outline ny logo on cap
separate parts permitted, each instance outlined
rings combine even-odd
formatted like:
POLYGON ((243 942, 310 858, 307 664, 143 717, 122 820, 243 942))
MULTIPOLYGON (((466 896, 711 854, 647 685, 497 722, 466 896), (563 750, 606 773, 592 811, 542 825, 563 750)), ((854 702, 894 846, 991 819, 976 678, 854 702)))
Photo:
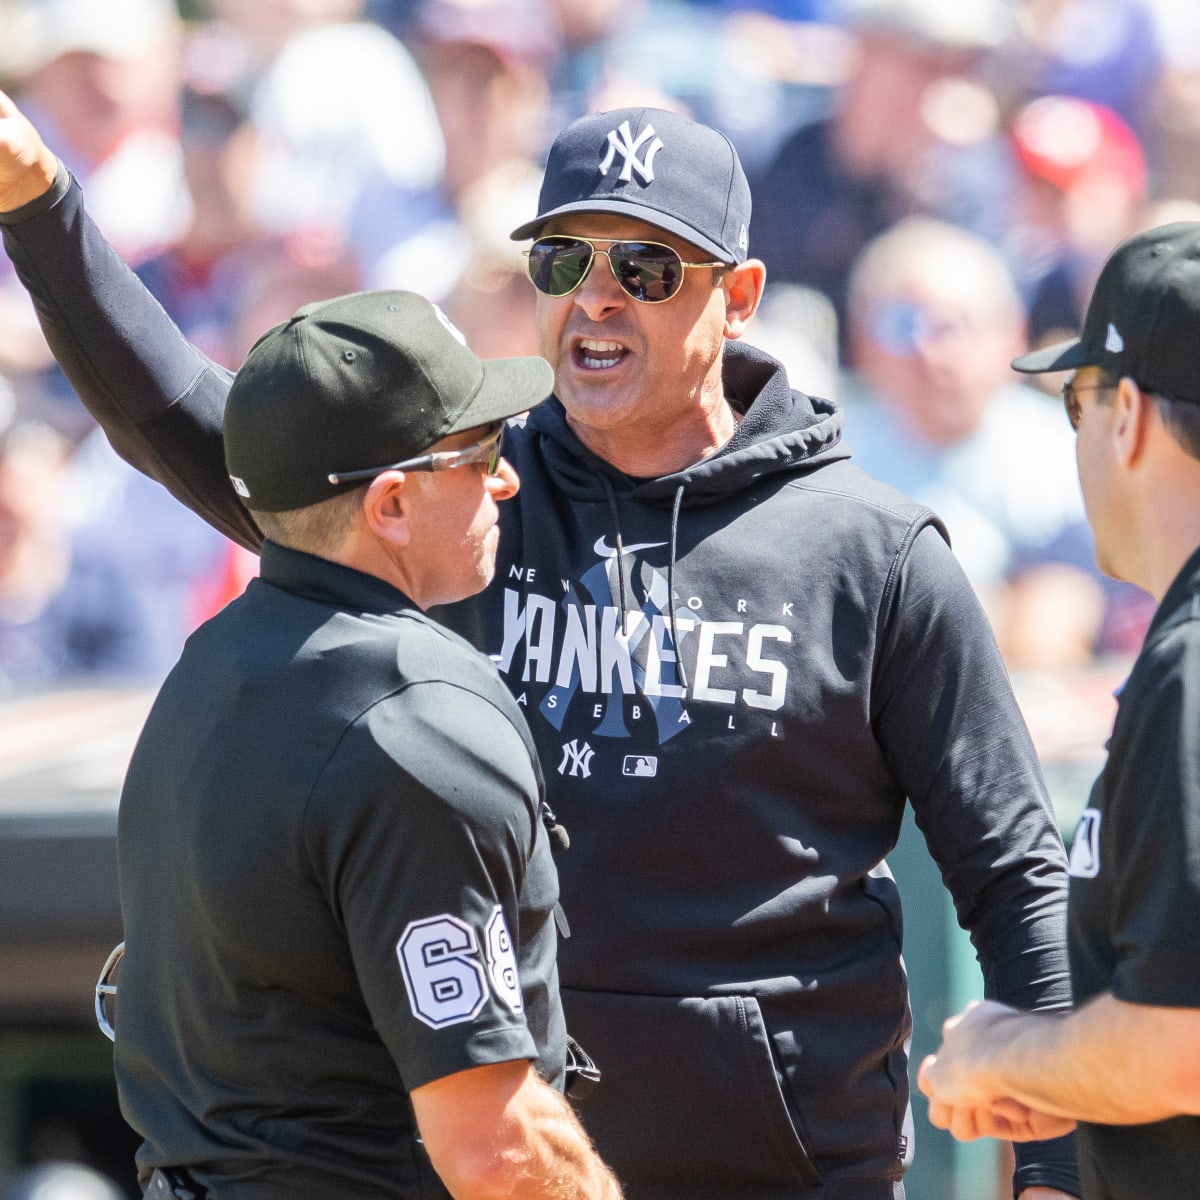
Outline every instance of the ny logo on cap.
POLYGON ((618 153, 622 155, 624 164, 619 177, 622 182, 630 182, 632 174, 635 169, 643 182, 648 184, 654 180, 653 160, 658 151, 663 148, 663 143, 655 134, 653 126, 648 125, 634 141, 628 121, 623 121, 619 128, 608 133, 608 151, 599 166, 601 175, 607 175, 618 153), (643 159, 639 161, 638 152, 651 137, 653 142, 645 146, 643 159))

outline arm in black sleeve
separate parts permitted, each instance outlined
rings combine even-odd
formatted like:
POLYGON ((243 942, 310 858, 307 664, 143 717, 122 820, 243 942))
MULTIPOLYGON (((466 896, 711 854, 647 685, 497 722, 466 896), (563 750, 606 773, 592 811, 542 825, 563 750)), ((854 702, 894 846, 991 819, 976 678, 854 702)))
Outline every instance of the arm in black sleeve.
MULTIPOLYGON (((878 738, 913 807, 914 816, 954 902, 960 924, 969 932, 983 971, 985 995, 1021 1009, 1060 1009, 1070 1005, 1065 923, 1067 884, 1066 858, 1036 754, 987 619, 951 551, 933 527, 926 527, 914 539, 882 623, 872 711, 878 738)), ((1018 1147, 1015 1190, 1041 1184, 1079 1195, 1072 1138, 1018 1147)))
POLYGON ((164 485, 174 496, 231 539, 256 551, 262 536, 234 491, 225 468, 221 427, 224 403, 232 376, 191 345, 152 296, 107 243, 84 210, 81 189, 62 165, 51 191, 25 207, 0 215, 4 244, 19 277, 31 295, 49 345, 75 391, 104 430, 116 451, 135 467, 164 485))

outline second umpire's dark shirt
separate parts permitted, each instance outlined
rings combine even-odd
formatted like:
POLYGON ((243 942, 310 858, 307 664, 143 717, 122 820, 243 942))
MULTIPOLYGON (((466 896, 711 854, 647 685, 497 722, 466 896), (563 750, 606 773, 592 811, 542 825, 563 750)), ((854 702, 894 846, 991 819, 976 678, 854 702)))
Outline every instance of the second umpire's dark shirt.
MULTIPOLYGON (((1097 781, 1075 835, 1070 858, 1069 947, 1075 1002, 1080 1005, 1104 991, 1132 1004, 1200 1009, 1200 552, 1195 553, 1171 585, 1150 626, 1142 650, 1121 693, 1105 769, 1097 781)), ((1183 1116, 1159 1122, 1128 1126, 1081 1124, 1077 1140, 1084 1195, 1090 1200, 1173 1200, 1200 1195, 1200 1116, 1183 1116)))
POLYGON ((320 1196, 325 1200, 445 1195, 414 1135, 408 1092, 441 1077, 480 1065, 526 1057, 553 1083, 562 1084, 564 1034, 555 969, 557 879, 539 813, 540 779, 524 719, 490 663, 380 579, 266 543, 260 580, 192 637, 155 703, 135 752, 121 801, 119 827, 120 878, 127 951, 120 980, 115 1064, 123 1112, 146 1141, 138 1157, 141 1176, 157 1165, 187 1166, 218 1200, 320 1196))

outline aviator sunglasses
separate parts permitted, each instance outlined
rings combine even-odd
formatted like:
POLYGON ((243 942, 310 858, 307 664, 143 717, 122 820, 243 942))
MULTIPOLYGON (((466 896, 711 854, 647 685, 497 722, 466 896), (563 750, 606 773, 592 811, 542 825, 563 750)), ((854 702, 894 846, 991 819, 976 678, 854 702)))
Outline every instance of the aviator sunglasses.
POLYGON ((497 473, 502 452, 504 425, 500 423, 480 441, 461 449, 430 453, 406 460, 378 467, 328 474, 328 481, 333 485, 371 478, 388 471, 438 471, 456 468, 478 463, 486 463, 486 474, 492 476, 497 473))
POLYGON ((547 296, 560 297, 568 295, 583 283, 598 253, 607 256, 614 278, 627 295, 642 303, 662 303, 672 298, 682 286, 685 268, 716 268, 730 265, 722 262, 684 262, 676 250, 664 244, 640 241, 613 241, 605 249, 592 239, 563 236, 548 236, 538 239, 526 252, 529 275, 536 288, 547 296))

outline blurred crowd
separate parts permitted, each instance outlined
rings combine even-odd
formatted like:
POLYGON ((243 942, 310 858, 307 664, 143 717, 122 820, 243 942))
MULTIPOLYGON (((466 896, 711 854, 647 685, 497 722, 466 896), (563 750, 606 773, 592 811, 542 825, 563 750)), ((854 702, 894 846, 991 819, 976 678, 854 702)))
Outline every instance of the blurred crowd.
MULTIPOLYGON (((533 354, 532 291, 510 230, 533 213, 544 153, 564 122, 591 110, 638 103, 679 109, 726 132, 740 150, 755 194, 750 251, 768 264, 768 294, 748 339, 784 361, 797 388, 844 401, 848 442, 861 465, 937 509, 1014 670, 1071 668, 1136 649, 1149 616, 1149 597, 1097 575, 1074 471, 1071 432, 1057 397, 1018 381, 1007 362, 1027 347, 1074 334, 1098 267, 1118 240, 1141 227, 1200 215, 1200 6, 1193 0, 256 0, 0 0, 0 79, 83 185, 90 213, 180 326, 211 358, 235 369, 258 334, 311 299, 362 288, 407 287, 438 301, 483 357, 533 354)), ((88 678, 154 680, 171 665, 188 631, 242 588, 256 564, 115 457, 53 364, 26 296, 0 256, 0 695, 88 678)))

